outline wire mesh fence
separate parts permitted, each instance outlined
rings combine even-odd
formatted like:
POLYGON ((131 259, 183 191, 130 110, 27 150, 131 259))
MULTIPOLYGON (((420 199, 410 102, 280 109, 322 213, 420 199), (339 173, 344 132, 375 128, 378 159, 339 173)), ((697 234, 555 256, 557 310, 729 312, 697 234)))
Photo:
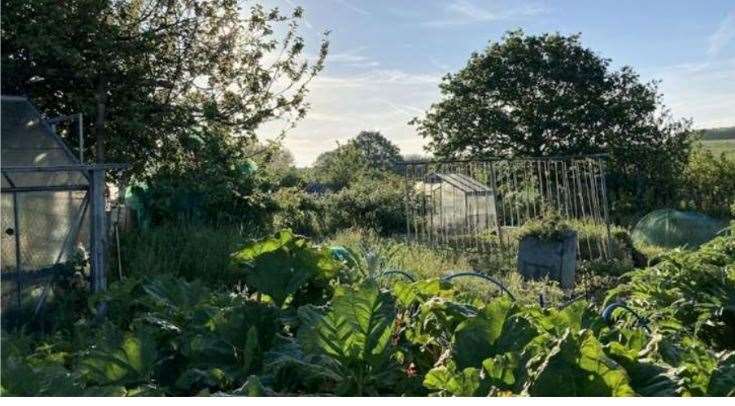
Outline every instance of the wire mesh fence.
MULTIPOLYGON (((513 255, 517 246, 517 234, 520 227, 532 220, 541 218, 551 210, 565 219, 589 226, 604 228, 609 239, 607 193, 605 179, 605 156, 582 157, 566 157, 456 161, 417 161, 402 164, 406 185, 407 237, 412 241, 470 252, 498 255, 513 255)), ((580 239, 579 252, 588 257, 608 257, 607 238, 580 239)))

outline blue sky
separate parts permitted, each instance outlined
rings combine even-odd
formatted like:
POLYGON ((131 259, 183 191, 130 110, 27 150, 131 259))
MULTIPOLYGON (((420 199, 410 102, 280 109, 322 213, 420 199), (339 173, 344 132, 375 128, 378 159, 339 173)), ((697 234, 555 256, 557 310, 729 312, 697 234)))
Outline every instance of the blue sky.
MULTIPOLYGON (((735 1, 547 1, 449 0, 445 1, 267 0, 264 5, 288 10, 301 5, 305 10, 305 22, 301 32, 307 42, 307 52, 314 54, 322 31, 329 29, 331 46, 325 69, 312 84, 309 99, 312 110, 286 137, 285 145, 294 154, 297 166, 309 165, 321 153, 354 136, 362 129, 379 130, 407 153, 422 153, 423 141, 407 123, 413 117, 420 114, 439 97, 437 85, 443 74, 462 68, 471 52, 481 50, 491 41, 499 40, 505 31, 520 28, 529 33, 558 32, 565 34, 581 32, 583 44, 611 60, 614 67, 630 64, 645 80, 660 79, 665 102, 676 117, 693 118, 695 127, 735 126, 735 1)), ((265 138, 276 129, 275 124, 262 128, 265 138)))

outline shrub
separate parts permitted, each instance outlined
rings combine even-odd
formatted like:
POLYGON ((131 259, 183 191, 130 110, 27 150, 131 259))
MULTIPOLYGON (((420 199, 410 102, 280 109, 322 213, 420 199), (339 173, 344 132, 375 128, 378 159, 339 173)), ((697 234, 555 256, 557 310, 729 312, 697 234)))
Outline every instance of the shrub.
POLYGON ((680 194, 682 208, 699 211, 715 217, 725 218, 731 215, 735 217, 735 213, 730 213, 730 204, 735 204, 735 160, 727 159, 724 154, 716 158, 711 151, 705 149, 700 146, 691 153, 687 166, 681 176, 680 194))
POLYGON ((405 186, 398 176, 386 175, 384 179, 374 178, 364 178, 337 192, 326 196, 325 201, 325 216, 329 229, 333 231, 355 227, 373 229, 384 235, 404 232, 406 227, 405 206, 405 186))
POLYGON ((325 208, 324 199, 309 194, 305 192, 298 187, 288 187, 279 189, 273 196, 278 205, 278 210, 274 217, 274 228, 279 229, 288 228, 299 234, 311 236, 320 236, 328 232, 328 225, 325 220, 325 208))

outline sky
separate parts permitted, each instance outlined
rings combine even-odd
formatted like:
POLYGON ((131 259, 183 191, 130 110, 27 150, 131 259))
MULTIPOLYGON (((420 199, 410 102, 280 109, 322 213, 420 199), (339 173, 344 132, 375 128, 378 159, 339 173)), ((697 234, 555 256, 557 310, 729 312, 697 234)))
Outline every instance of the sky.
MULTIPOLYGON (((309 166, 318 155, 354 137, 362 130, 378 130, 407 154, 423 153, 424 141, 408 123, 412 117, 420 116, 439 97, 438 84, 444 74, 462 69, 472 52, 481 51, 491 42, 500 40, 505 32, 519 28, 530 34, 557 32, 564 34, 581 33, 582 43, 604 57, 612 59, 612 67, 631 66, 644 81, 659 80, 665 103, 676 118, 692 118, 695 128, 735 126, 735 0, 686 1, 668 0, 629 1, 457 0, 434 1, 384 0, 264 0, 264 6, 277 6, 284 12, 298 6, 304 7, 305 17, 300 32, 307 44, 306 57, 316 56, 322 32, 329 30, 330 47, 325 68, 311 84, 308 98, 311 108, 306 117, 287 133, 284 144, 293 153, 296 166, 309 166)), ((263 138, 271 138, 282 126, 272 122, 259 130, 263 138)))

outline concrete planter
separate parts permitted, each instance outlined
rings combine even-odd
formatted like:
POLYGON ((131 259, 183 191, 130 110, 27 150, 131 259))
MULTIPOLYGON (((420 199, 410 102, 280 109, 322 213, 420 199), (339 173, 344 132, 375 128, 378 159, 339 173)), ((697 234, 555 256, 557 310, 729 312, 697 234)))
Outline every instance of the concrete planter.
POLYGON ((560 282, 561 287, 565 289, 573 288, 575 278, 577 251, 577 232, 569 232, 559 239, 549 240, 533 236, 526 236, 520 242, 517 260, 519 273, 526 279, 538 280, 545 277, 560 282))

